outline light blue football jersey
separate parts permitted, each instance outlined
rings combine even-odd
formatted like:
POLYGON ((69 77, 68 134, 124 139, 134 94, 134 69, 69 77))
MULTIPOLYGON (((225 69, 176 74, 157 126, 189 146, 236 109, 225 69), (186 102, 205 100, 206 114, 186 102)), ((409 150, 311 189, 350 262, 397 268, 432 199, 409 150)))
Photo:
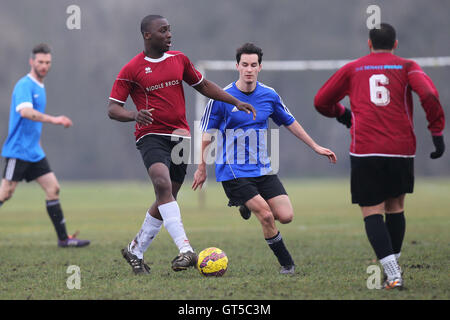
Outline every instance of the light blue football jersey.
POLYGON ((253 121, 253 115, 239 110, 233 105, 218 101, 210 100, 205 109, 200 124, 202 132, 217 133, 217 145, 215 165, 216 181, 224 181, 245 177, 256 177, 273 173, 268 152, 267 142, 269 138, 268 126, 270 117, 278 126, 283 125, 287 126, 293 123, 295 119, 283 102, 281 98, 274 89, 258 82, 254 91, 250 94, 246 94, 240 91, 234 82, 223 89, 231 95, 244 102, 251 104, 256 110, 256 119, 253 121))
POLYGON ((2 156, 6 158, 14 158, 32 162, 36 162, 41 160, 46 156, 40 144, 40 140, 42 129, 42 123, 21 117, 20 112, 21 108, 31 107, 40 112, 44 113, 46 105, 46 94, 44 85, 40 83, 29 74, 19 80, 16 84, 13 91, 11 100, 10 111, 8 135, 4 143, 2 150, 2 156))

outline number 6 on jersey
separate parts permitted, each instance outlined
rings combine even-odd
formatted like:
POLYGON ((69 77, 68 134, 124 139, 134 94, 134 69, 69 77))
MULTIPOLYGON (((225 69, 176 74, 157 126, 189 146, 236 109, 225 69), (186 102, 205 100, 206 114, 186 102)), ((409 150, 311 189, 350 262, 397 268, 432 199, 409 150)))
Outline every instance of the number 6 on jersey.
POLYGON ((369 78, 370 92, 370 98, 371 102, 378 106, 387 106, 390 102, 390 94, 387 88, 383 86, 389 84, 389 79, 383 74, 374 74, 369 78))

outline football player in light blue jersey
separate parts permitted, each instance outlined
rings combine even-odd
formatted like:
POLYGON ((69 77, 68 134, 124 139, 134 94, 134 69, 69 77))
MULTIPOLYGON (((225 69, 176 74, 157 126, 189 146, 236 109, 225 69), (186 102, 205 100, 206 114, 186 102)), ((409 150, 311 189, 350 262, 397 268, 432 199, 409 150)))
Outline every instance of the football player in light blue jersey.
POLYGON ((45 44, 39 44, 33 48, 29 62, 31 67, 30 73, 19 80, 15 86, 12 94, 8 135, 2 149, 2 156, 6 159, 6 163, 0 187, 0 207, 7 200, 11 198, 19 182, 25 179, 28 182, 35 180, 44 189, 46 196, 46 208, 57 234, 59 247, 82 247, 88 245, 91 241, 77 239, 76 234, 68 235, 66 230, 65 221, 59 200, 59 183, 50 167, 40 143, 43 122, 63 126, 67 128, 72 126, 72 122, 67 116, 53 116, 45 114, 46 100, 46 94, 43 81, 51 66, 51 51, 49 46, 45 44))
POLYGON ((201 128, 203 132, 201 161, 194 175, 193 189, 201 188, 207 177, 205 156, 208 152, 207 148, 211 143, 211 137, 214 132, 217 140, 216 161, 216 180, 222 182, 224 190, 229 200, 229 206, 240 206, 239 210, 244 219, 248 219, 252 211, 262 225, 263 234, 265 239, 277 258, 281 266, 280 274, 295 274, 295 264, 275 224, 275 219, 284 224, 291 222, 293 218, 293 209, 289 198, 281 182, 272 167, 267 154, 267 134, 269 117, 279 126, 283 125, 300 140, 307 144, 317 153, 328 158, 332 163, 336 163, 336 155, 330 150, 319 146, 305 131, 289 111, 275 90, 257 81, 258 75, 262 68, 262 50, 253 44, 247 43, 237 50, 236 56, 239 79, 225 88, 227 92, 239 99, 253 105, 256 110, 256 119, 236 109, 231 105, 218 101, 210 100, 205 109, 201 122, 201 128))

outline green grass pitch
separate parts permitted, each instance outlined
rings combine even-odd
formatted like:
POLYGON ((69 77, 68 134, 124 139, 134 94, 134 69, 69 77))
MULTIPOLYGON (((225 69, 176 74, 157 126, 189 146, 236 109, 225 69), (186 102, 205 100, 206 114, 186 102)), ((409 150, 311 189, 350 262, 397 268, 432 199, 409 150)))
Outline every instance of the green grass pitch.
POLYGON ((219 300, 376 299, 449 299, 450 179, 428 179, 417 177, 414 195, 407 195, 406 206, 407 229, 400 263, 403 267, 406 290, 396 291, 371 290, 367 288, 368 266, 376 264, 374 255, 365 234, 362 217, 358 207, 350 203, 348 179, 313 179, 284 181, 295 210, 294 220, 290 224, 278 226, 297 265, 296 275, 280 276, 278 263, 264 240, 259 223, 253 215, 248 221, 243 220, 235 208, 229 208, 221 185, 213 181, 208 182, 204 206, 199 208, 198 195, 191 190, 189 180, 183 185, 178 198, 187 235, 197 252, 209 246, 219 247, 227 253, 230 267, 222 278, 205 278, 194 269, 176 273, 170 269, 170 263, 178 251, 164 227, 146 253, 145 258, 152 270, 149 276, 135 276, 119 252, 134 236, 140 227, 147 209, 154 199, 153 189, 150 182, 62 182, 61 200, 69 232, 82 231, 79 237, 92 240, 90 247, 79 249, 62 249, 56 247, 56 237, 45 209, 44 194, 35 183, 19 185, 13 199, 0 207, 0 299, 92 299, 219 300), (71 264, 80 267, 80 289, 69 289, 66 282, 72 274, 66 271, 71 264))

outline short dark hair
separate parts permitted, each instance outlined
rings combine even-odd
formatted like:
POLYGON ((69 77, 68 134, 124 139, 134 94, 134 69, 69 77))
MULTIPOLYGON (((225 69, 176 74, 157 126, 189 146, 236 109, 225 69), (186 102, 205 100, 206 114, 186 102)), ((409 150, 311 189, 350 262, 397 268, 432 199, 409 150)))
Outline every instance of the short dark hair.
POLYGON ((393 49, 396 39, 396 32, 394 28, 390 24, 386 23, 381 23, 378 29, 377 26, 369 31, 369 37, 372 43, 373 49, 380 49, 389 50, 393 49))
POLYGON ((34 59, 36 54, 41 53, 45 54, 49 54, 51 53, 51 49, 49 45, 44 43, 41 43, 33 47, 31 54, 31 58, 34 59))
POLYGON ((141 22, 141 32, 143 36, 144 34, 144 32, 148 32, 148 29, 150 25, 154 20, 161 19, 165 19, 163 16, 159 15, 148 15, 144 17, 141 22))
POLYGON ((261 48, 258 47, 252 43, 246 43, 236 50, 236 60, 238 64, 239 64, 241 57, 242 54, 257 54, 258 56, 258 61, 261 65, 263 53, 261 48))

